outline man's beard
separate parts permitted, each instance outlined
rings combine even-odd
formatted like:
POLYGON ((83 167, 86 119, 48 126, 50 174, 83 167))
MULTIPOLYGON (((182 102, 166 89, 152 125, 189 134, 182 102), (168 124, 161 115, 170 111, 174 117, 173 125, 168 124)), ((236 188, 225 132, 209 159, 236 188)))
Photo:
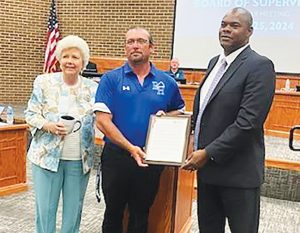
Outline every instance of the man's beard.
POLYGON ((130 60, 131 60, 132 63, 137 64, 141 64, 145 62, 145 59, 143 55, 139 55, 141 56, 132 56, 130 60))

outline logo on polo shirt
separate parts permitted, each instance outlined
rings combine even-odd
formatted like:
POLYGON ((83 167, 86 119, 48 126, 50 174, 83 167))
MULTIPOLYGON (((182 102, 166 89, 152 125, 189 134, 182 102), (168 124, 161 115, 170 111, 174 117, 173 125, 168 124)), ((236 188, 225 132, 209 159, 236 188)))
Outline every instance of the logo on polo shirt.
POLYGON ((161 81, 159 82, 154 81, 152 82, 153 86, 152 90, 156 90, 157 91, 157 95, 164 95, 165 84, 161 81))
POLYGON ((127 90, 125 91, 130 91, 130 86, 124 86, 123 84, 122 89, 123 91, 127 90))

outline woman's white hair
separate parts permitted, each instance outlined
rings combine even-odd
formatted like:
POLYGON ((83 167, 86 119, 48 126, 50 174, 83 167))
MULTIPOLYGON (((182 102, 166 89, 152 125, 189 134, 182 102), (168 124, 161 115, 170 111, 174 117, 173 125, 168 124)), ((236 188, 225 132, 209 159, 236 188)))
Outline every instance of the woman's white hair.
POLYGON ((59 41, 56 48, 55 55, 58 61, 62 60, 61 59, 62 52, 64 49, 75 48, 79 49, 81 51, 83 62, 83 69, 86 67, 89 61, 90 55, 90 51, 87 42, 78 36, 74 35, 68 35, 59 41))

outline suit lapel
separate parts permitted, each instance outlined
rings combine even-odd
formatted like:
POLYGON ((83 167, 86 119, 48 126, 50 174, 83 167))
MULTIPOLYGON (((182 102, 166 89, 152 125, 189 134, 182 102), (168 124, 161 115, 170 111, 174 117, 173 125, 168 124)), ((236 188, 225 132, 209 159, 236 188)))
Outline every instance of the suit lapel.
POLYGON ((196 120, 199 112, 200 94, 202 86, 205 81, 212 70, 213 68, 216 64, 218 60, 219 56, 215 57, 210 61, 210 62, 207 69, 206 74, 204 78, 200 84, 198 88, 194 99, 193 108, 193 115, 192 128, 195 129, 196 120))
POLYGON ((209 75, 216 64, 219 58, 219 56, 215 57, 211 60, 211 61, 206 72, 206 74, 204 78, 200 84, 197 92, 197 97, 199 101, 200 98, 200 92, 202 91, 200 91, 204 83, 209 75))
POLYGON ((217 85, 210 98, 208 102, 208 105, 211 101, 219 92, 226 83, 227 82, 233 77, 233 75, 236 71, 244 62, 251 50, 250 46, 243 51, 238 56, 231 64, 224 74, 223 76, 217 85))

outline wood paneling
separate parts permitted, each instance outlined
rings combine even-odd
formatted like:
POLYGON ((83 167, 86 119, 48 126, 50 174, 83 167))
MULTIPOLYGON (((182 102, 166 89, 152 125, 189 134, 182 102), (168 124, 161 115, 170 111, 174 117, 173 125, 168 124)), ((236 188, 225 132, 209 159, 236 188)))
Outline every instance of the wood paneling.
POLYGON ((177 195, 175 209, 175 220, 174 224, 175 224, 173 233, 174 232, 188 232, 191 226, 192 209, 193 192, 194 186, 193 188, 194 173, 180 169, 178 171, 179 174, 177 184, 177 195))
POLYGON ((96 64, 98 72, 100 73, 104 73, 111 70, 123 65, 126 60, 121 58, 116 58, 98 57, 91 57, 90 60, 96 64))
POLYGON ((295 76, 287 75, 276 75, 276 90, 280 90, 280 89, 285 87, 286 80, 289 79, 290 81, 290 88, 294 88, 295 90, 296 85, 300 85, 300 75, 293 75, 295 76))
MULTIPOLYGON (((272 105, 264 126, 266 135, 269 135, 283 137, 288 137, 290 129, 295 125, 300 125, 300 92, 290 92, 276 91, 272 105)), ((192 111, 193 107, 193 102, 198 86, 194 85, 180 85, 180 90, 182 94, 186 104, 186 111, 192 111)), ((295 139, 299 139, 299 134, 295 135, 295 139)))
POLYGON ((194 173, 192 173, 182 170, 177 167, 173 167, 167 166, 164 170, 161 177, 159 190, 154 203, 150 210, 149 223, 148 233, 188 233, 191 226, 192 196, 193 194, 193 187, 194 173))
POLYGON ((174 182, 176 178, 177 173, 172 168, 168 167, 164 169, 164 170, 161 176, 160 185, 159 190, 154 203, 150 211, 148 233, 154 233, 158 232, 167 233, 171 232, 173 216, 174 200, 176 193, 175 188, 176 190, 176 182, 174 182))
POLYGON ((266 159, 265 162, 265 166, 268 167, 272 167, 286 170, 299 171, 300 173, 300 163, 295 161, 288 161, 276 159, 266 159))
MULTIPOLYGON (((150 210, 149 218, 148 233, 188 233, 191 227, 192 204, 194 188, 194 173, 182 170, 176 167, 172 167, 168 166, 164 170, 161 176, 160 185, 158 193, 156 197, 153 205, 150 210)), ((128 210, 125 211, 123 225, 124 223, 124 232, 126 232, 128 221, 128 210)))
POLYGON ((205 75, 205 71, 197 70, 184 70, 184 72, 187 82, 187 84, 192 84, 199 85, 200 81, 201 83, 205 75))
POLYGON ((26 157, 27 135, 27 125, 25 124, 6 126, 1 126, 0 129, 0 196, 13 193, 27 190, 26 177, 26 157))
POLYGON ((269 135, 284 137, 288 137, 290 129, 295 125, 300 124, 300 93, 296 92, 288 92, 276 91, 272 105, 266 121, 264 126, 266 134, 269 135))
POLYGON ((186 107, 186 111, 187 111, 191 112, 193 109, 193 104, 195 95, 198 88, 198 85, 183 85, 179 84, 180 91, 185 102, 186 107))

